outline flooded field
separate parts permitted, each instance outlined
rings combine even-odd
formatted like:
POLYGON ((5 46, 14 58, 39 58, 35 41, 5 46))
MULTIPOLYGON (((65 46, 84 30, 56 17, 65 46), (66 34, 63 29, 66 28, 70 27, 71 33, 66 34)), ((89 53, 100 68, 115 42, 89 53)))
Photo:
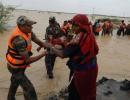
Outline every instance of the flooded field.
MULTIPOLYGON (((126 79, 124 78, 130 79, 130 37, 126 36, 122 37, 123 36, 116 36, 116 29, 113 36, 100 36, 96 37, 100 50, 98 55, 98 59, 99 69, 98 79, 102 77, 103 76, 110 78, 116 79, 117 80, 121 80, 126 79)), ((32 64, 31 67, 26 70, 26 73, 29 78, 33 84, 36 89, 38 96, 39 100, 43 100, 43 97, 50 92, 55 91, 57 91, 63 87, 67 86, 68 84, 69 70, 66 65, 66 63, 67 59, 63 59, 57 58, 56 63, 55 61, 54 75, 54 79, 50 80, 48 79, 46 75, 46 71, 44 62, 44 58, 42 58, 42 59, 32 64)), ((10 82, 10 74, 7 69, 6 67, 6 63, 5 56, 7 48, 7 41, 9 36, 11 32, 11 30, 8 31, 7 30, 4 34, 0 34, 0 100, 6 100, 7 95, 10 82)), ((34 25, 34 29, 37 33, 38 30, 37 36, 41 39, 44 39, 41 37, 44 37, 42 31, 44 32, 46 25, 47 27, 48 22, 46 21, 45 25, 41 24, 41 25, 45 26, 42 28, 40 25, 40 29, 36 24, 36 28, 34 25)), ((19 88, 17 94, 17 96, 18 100, 23 100, 23 97, 21 88, 19 88)), ((34 44, 33 45, 33 51, 35 56, 37 53, 36 49, 38 46, 34 44)), ((18 15, 16 16, 20 15, 20 13, 18 14, 18 13, 14 15, 18 15)), ((16 23, 12 23, 12 26, 16 25, 14 24, 16 23)), ((46 19, 51 15, 48 15, 46 19)), ((60 18, 62 18, 61 15, 60 18)), ((35 16, 34 20, 36 18, 35 16)), ((56 17, 57 19, 59 18, 57 17, 56 17)), ((22 13, 25 14, 27 13, 22 13)))

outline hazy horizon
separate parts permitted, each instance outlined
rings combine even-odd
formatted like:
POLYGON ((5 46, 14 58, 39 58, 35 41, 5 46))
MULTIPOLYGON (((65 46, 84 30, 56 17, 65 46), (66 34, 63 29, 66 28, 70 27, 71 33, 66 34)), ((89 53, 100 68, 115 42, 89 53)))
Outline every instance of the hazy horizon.
POLYGON ((130 5, 130 0, 124 0, 126 1, 120 0, 90 0, 92 1, 88 0, 16 0, 18 1, 10 0, 1 0, 2 3, 6 5, 11 5, 16 6, 17 9, 21 9, 34 10, 46 11, 59 12, 74 13, 78 13, 93 14, 107 15, 112 16, 129 17, 130 17, 130 8, 129 3, 130 5))

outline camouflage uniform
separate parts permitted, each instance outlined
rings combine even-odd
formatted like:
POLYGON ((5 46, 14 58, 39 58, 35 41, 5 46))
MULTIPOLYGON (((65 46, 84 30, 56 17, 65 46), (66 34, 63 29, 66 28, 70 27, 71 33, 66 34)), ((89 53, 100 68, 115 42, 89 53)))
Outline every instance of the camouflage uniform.
MULTIPOLYGON (((55 39, 61 36, 61 30, 60 25, 56 22, 54 23, 52 24, 54 25, 50 25, 46 28, 46 32, 45 37, 46 41, 51 42, 49 40, 49 36, 52 36, 53 39, 55 39)), ((55 61, 56 57, 56 55, 52 53, 51 53, 49 49, 46 50, 49 52, 45 57, 45 63, 47 71, 47 73, 49 77, 49 78, 53 78, 53 73, 52 73, 55 61)))
MULTIPOLYGON (((20 87, 22 88, 24 92, 23 92, 25 100, 37 100, 37 97, 34 87, 30 81, 27 77, 24 72, 25 72, 26 68, 15 68, 11 67, 8 63, 7 65, 8 69, 11 74, 12 74, 11 78, 11 82, 9 90, 8 97, 7 99, 10 100, 16 100, 15 97, 16 92, 18 88, 18 86, 22 86, 20 87)), ((14 38, 12 42, 13 49, 14 47, 19 53, 19 55, 20 53, 22 57, 22 52, 25 52, 26 50, 26 42, 22 37, 18 36, 14 38)), ((31 56, 30 55, 29 53, 25 53, 27 58, 31 56)), ((32 37, 36 36, 34 35, 34 33, 32 37)))

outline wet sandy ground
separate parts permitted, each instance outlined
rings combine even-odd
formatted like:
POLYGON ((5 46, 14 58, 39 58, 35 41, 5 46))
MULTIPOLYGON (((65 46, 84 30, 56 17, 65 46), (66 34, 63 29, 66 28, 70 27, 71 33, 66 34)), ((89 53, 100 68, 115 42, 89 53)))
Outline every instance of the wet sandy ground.
MULTIPOLYGON (((130 37, 126 36, 122 37, 122 36, 119 37, 115 35, 116 31, 115 31, 113 36, 102 36, 96 37, 97 41, 99 45, 100 51, 98 55, 98 59, 99 69, 98 79, 99 79, 103 76, 110 78, 116 79, 117 80, 121 80, 126 79, 124 78, 130 79, 130 37)), ((55 65, 54 72, 54 77, 56 77, 52 80, 49 80, 46 75, 46 71, 44 62, 44 58, 42 58, 42 59, 32 64, 32 67, 27 69, 26 72, 26 74, 33 84, 37 92, 39 100, 44 100, 44 96, 49 93, 53 91, 57 91, 64 87, 68 85, 68 81, 69 71, 66 65, 65 64, 67 60, 67 59, 61 60, 63 59, 57 58, 55 65)), ((11 31, 9 31, 2 34, 0 34, 0 100, 6 100, 7 95, 9 87, 10 81, 10 74, 7 69, 6 67, 6 63, 5 56, 7 48, 7 43, 6 43, 11 31)), ((53 15, 53 13, 50 14, 46 13, 43 14, 39 13, 38 14, 33 12, 32 13, 24 12, 16 12, 18 13, 14 13, 15 18, 10 21, 10 25, 14 26, 15 25, 14 21, 17 17, 19 15, 23 14, 23 15, 28 13, 29 16, 34 15, 36 15, 37 16, 33 18, 35 19, 39 22, 34 28, 35 31, 38 32, 37 35, 40 39, 43 39, 43 34, 47 25, 48 21, 46 21, 50 15, 53 15), (40 21, 45 19, 45 23, 42 23, 41 25, 40 21), (40 16, 38 15, 41 14, 40 16)), ((73 15, 64 15, 66 14, 60 15, 54 14, 58 20, 59 17, 60 21, 59 19, 60 22, 64 20, 65 18, 69 18, 73 15)), ((21 88, 19 88, 16 96, 17 100, 23 100, 23 97, 21 88)), ((36 49, 38 46, 34 44, 33 45, 33 51, 35 56, 37 53, 36 49)))

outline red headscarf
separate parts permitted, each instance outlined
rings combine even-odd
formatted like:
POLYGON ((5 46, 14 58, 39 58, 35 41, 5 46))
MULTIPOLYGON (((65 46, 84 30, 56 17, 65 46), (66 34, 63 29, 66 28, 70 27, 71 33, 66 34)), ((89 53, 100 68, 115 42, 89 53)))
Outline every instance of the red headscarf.
MULTIPOLYGON (((92 31, 92 27, 88 20, 88 17, 86 15, 82 14, 77 14, 77 15, 73 17, 72 21, 77 24, 78 24, 81 30, 81 31, 77 34, 81 36, 80 41, 81 39, 80 45, 81 51, 83 54, 84 55, 89 52, 89 56, 88 54, 83 61, 81 63, 85 62, 89 62, 91 58, 95 57, 98 53, 98 48, 94 35, 92 31), (82 29, 84 30, 86 31, 82 31, 82 29), (84 38, 81 37, 83 36, 84 38)), ((97 72, 98 68, 97 70, 97 65, 93 68, 92 68, 82 71, 75 71, 74 74, 74 83, 81 100, 96 100, 96 82, 97 72)))
MULTIPOLYGON (((86 58, 86 62, 87 61, 93 57, 97 54, 98 54, 98 51, 99 49, 95 39, 95 37, 92 31, 92 26, 88 19, 88 17, 84 14, 78 14, 74 16, 72 20, 73 22, 79 25, 80 29, 82 29, 86 30, 87 36, 87 38, 83 41, 81 41, 80 45, 81 43, 81 49, 84 55, 85 54, 87 53, 85 52, 90 52, 89 56, 86 58)), ((83 32, 82 34, 84 34, 83 32)))
POLYGON ((85 30, 89 33, 88 34, 92 33, 92 31, 90 27, 91 27, 91 23, 89 22, 88 17, 84 14, 78 14, 74 16, 72 20, 74 23, 78 24, 80 28, 85 30))

